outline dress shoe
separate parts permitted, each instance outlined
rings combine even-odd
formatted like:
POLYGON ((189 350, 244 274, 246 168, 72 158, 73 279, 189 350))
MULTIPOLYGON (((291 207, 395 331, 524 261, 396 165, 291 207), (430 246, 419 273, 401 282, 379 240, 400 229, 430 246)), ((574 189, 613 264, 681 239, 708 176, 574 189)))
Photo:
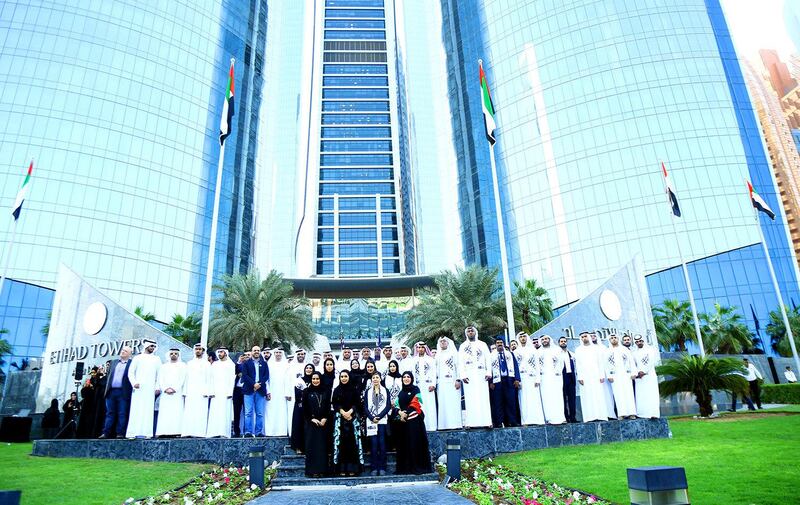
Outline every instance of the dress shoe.
POLYGON ((105 439, 109 438, 106 434, 102 434, 97 438, 100 439, 105 439))

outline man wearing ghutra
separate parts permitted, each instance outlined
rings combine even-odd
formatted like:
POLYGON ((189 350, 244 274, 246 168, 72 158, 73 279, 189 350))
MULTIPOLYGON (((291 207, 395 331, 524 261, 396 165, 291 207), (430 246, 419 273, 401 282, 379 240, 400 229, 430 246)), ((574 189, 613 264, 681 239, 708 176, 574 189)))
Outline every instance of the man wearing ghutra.
POLYGON ((450 338, 442 337, 438 339, 438 351, 436 356, 438 405, 437 427, 439 430, 458 429, 462 428, 461 389, 462 385, 458 372, 458 359, 454 342, 450 338))
POLYGON ((519 368, 515 355, 506 349, 502 338, 496 338, 495 343, 495 349, 491 354, 492 379, 489 386, 491 399, 494 425, 496 427, 511 427, 520 425, 519 412, 518 392, 521 386, 519 368))
POLYGON ((660 399, 658 385, 658 379, 655 368, 660 362, 660 357, 657 349, 653 346, 646 344, 642 335, 636 335, 634 339, 636 347, 633 353, 636 364, 635 395, 636 410, 638 417, 655 419, 660 417, 660 399))
POLYGON ((156 436, 178 436, 181 432, 184 403, 184 386, 186 378, 186 364, 181 361, 179 348, 170 348, 168 355, 168 361, 161 366, 159 373, 159 387, 161 391, 159 411, 159 416, 157 421, 156 436))
POLYGON ((465 330, 466 339, 459 348, 459 355, 458 368, 464 390, 465 406, 466 413, 465 420, 465 427, 488 427, 492 425, 488 383, 491 378, 488 346, 478 338, 478 331, 474 325, 470 325, 465 330))
POLYGON ((160 392, 158 384, 158 375, 162 360, 154 353, 157 347, 156 342, 149 339, 143 339, 143 352, 133 358, 129 369, 128 376, 133 389, 131 399, 131 405, 126 437, 131 438, 141 437, 152 438, 154 429, 154 415, 155 395, 160 392))
POLYGON ((551 345, 551 336, 543 335, 540 339, 542 348, 539 355, 539 365, 541 376, 541 390, 543 409, 545 419, 548 424, 562 424, 566 422, 564 412, 563 381, 562 372, 564 367, 563 358, 563 353, 559 347, 551 345))
POLYGON ((604 351, 598 346, 592 344, 589 332, 580 333, 581 345, 575 349, 575 360, 576 376, 580 391, 580 402, 583 422, 600 421, 608 420, 605 399, 605 370, 604 351))
POLYGON ((182 430, 181 435, 185 437, 205 437, 207 427, 209 403, 209 387, 210 365, 205 356, 205 348, 199 343, 194 345, 194 358, 187 363, 185 384, 183 393, 185 398, 182 430))
POLYGON ((427 345, 423 342, 419 342, 415 345, 416 355, 413 360, 413 369, 414 375, 417 379, 417 384, 421 392, 421 396, 426 412, 424 420, 427 431, 437 431, 437 423, 436 389, 437 379, 436 360, 431 356, 427 345))
POLYGON ((209 382, 209 394, 210 400, 208 422, 206 437, 218 437, 229 438, 231 434, 233 411, 232 399, 236 376, 234 363, 228 357, 227 349, 222 347, 217 350, 217 360, 210 365, 209 382))
POLYGON ((636 417, 636 406, 633 393, 632 379, 636 377, 635 365, 633 356, 629 350, 620 344, 618 335, 609 335, 609 341, 611 345, 606 352, 605 366, 606 378, 611 385, 618 418, 636 417))
POLYGON ((267 387, 268 391, 273 393, 266 406, 265 419, 265 432, 266 436, 287 436, 288 432, 288 418, 286 389, 287 373, 287 363, 284 357, 283 349, 279 348, 273 350, 273 358, 268 362, 269 372, 269 381, 267 387))
POLYGON ((520 421, 522 425, 541 425, 545 424, 542 405, 540 384, 541 380, 538 362, 538 353, 526 332, 519 332, 517 336, 518 346, 514 352, 519 368, 521 387, 519 391, 520 421))

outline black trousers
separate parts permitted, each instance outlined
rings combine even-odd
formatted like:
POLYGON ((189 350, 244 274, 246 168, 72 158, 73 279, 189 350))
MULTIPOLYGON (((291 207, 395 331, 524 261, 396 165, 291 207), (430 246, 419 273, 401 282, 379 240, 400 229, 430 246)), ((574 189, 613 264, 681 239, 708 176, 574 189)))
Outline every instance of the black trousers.
POLYGON ((520 425, 520 416, 518 396, 518 390, 513 386, 514 377, 502 377, 500 382, 494 384, 494 389, 490 389, 490 395, 492 414, 492 419, 494 427, 507 427, 520 425))
POLYGON ((240 424, 241 426, 241 415, 243 407, 243 393, 241 387, 234 387, 233 398, 232 396, 233 404, 233 432, 235 437, 240 437, 241 435, 240 424))
POLYGON ((563 373, 563 385, 564 413, 566 421, 572 423, 577 422, 576 415, 576 380, 575 373, 563 373))
POLYGON ((760 386, 758 380, 749 381, 749 385, 750 395, 752 400, 760 410, 762 407, 760 396, 760 386))

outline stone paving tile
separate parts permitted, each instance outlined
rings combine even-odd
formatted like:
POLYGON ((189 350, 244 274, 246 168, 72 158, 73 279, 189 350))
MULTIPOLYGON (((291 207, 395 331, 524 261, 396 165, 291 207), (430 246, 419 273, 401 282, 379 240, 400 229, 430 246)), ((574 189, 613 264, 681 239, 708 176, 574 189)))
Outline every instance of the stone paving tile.
POLYGON ((248 505, 364 505, 399 503, 414 505, 420 504, 431 505, 467 505, 471 502, 436 484, 408 485, 395 485, 388 486, 350 487, 319 489, 298 489, 275 491, 248 503, 248 505))

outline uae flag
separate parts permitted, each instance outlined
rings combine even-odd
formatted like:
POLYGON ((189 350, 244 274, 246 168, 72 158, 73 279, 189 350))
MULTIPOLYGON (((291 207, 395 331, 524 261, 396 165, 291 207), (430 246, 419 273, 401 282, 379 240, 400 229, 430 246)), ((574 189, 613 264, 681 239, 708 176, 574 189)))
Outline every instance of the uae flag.
POLYGON ((673 214, 678 217, 681 217, 681 211, 677 199, 675 191, 672 185, 670 180, 664 163, 662 161, 662 172, 665 182, 666 186, 666 190, 669 202, 672 209, 673 214))
POLYGON ((775 214, 767 204, 754 189, 751 183, 747 180, 747 184, 750 196, 751 202, 754 208, 766 214, 770 219, 775 220, 775 214))
POLYGON ((31 177, 33 166, 33 161, 31 161, 26 176, 22 185, 18 193, 13 207, 12 214, 15 221, 19 218, 22 208, 28 189, 29 184, 31 177))
POLYGON ((221 147, 224 143, 225 139, 229 136, 231 129, 232 119, 234 115, 234 62, 231 61, 228 84, 220 123, 220 131, 219 140, 221 147))
POLYGON ((482 66, 482 60, 479 60, 479 74, 481 90, 482 109, 483 113, 487 139, 491 145, 494 145, 496 141, 494 132, 496 128, 496 124, 494 118, 495 111, 491 97, 487 79, 482 66))

